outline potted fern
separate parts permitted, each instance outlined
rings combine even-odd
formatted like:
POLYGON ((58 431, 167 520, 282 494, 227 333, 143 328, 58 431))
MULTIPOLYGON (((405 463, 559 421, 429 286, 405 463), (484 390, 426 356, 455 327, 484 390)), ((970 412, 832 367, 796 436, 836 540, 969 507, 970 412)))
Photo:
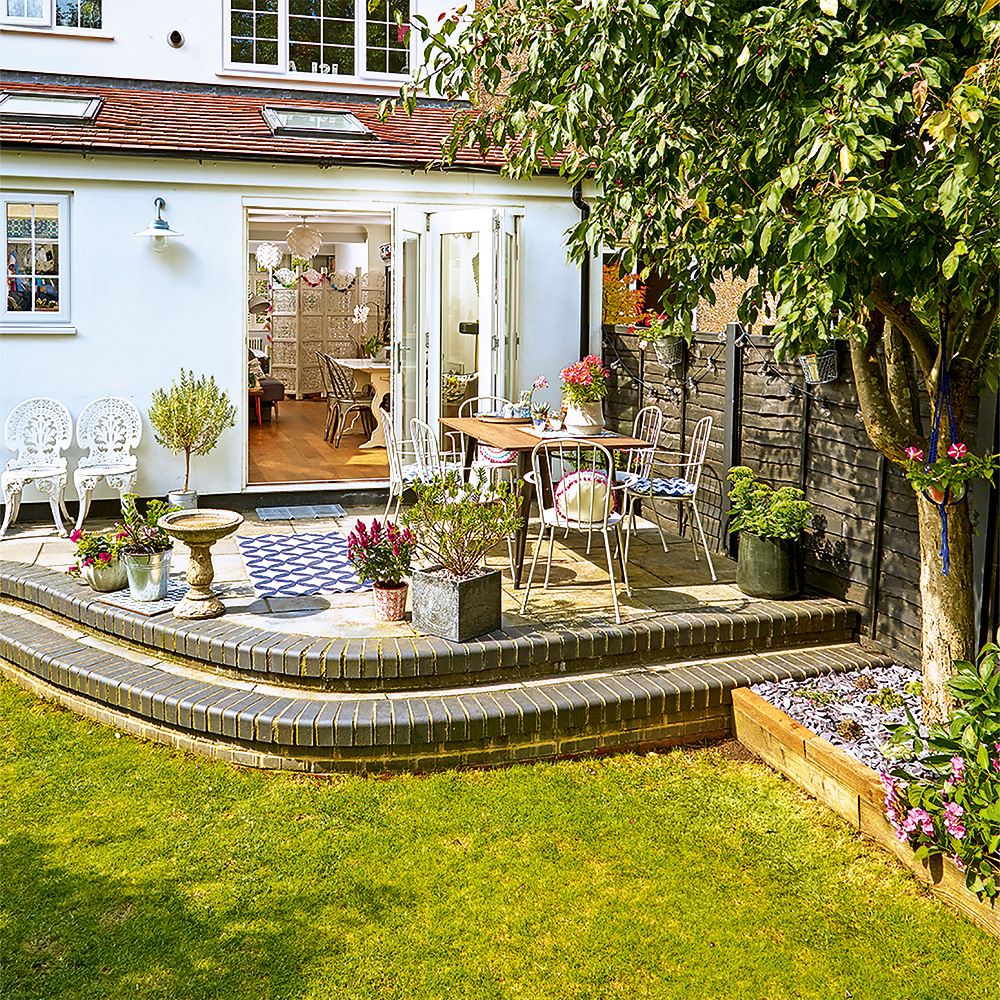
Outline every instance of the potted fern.
POLYGON ((168 390, 155 390, 148 414, 157 442, 175 453, 183 451, 185 456, 184 488, 167 493, 171 505, 184 508, 197 508, 197 492, 189 489, 191 455, 205 455, 215 447, 223 430, 235 424, 236 411, 225 390, 219 388, 212 376, 196 376, 182 369, 179 380, 174 381, 168 390))
POLYGON ((777 599, 788 599, 798 594, 801 585, 799 539, 808 520, 811 504, 804 500, 802 490, 788 486, 776 490, 759 480, 752 470, 744 466, 736 466, 729 471, 728 478, 732 484, 729 494, 732 515, 729 531, 740 531, 736 587, 749 596, 777 599))

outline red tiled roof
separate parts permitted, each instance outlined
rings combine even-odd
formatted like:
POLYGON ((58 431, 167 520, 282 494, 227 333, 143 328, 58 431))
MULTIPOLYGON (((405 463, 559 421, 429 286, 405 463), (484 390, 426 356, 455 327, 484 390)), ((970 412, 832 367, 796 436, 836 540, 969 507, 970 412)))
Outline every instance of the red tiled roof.
MULTIPOLYGON (((0 141, 8 150, 29 147, 35 150, 143 155, 180 156, 190 158, 278 161, 330 164, 372 164, 390 166, 420 166, 441 160, 441 142, 448 134, 453 108, 419 106, 412 117, 398 111, 384 122, 379 122, 377 104, 319 101, 307 94, 294 99, 242 94, 235 88, 223 94, 150 89, 41 84, 6 80, 0 86, 6 92, 59 93, 103 98, 103 106, 93 123, 69 125, 0 121, 0 141), (316 107, 353 114, 373 132, 377 140, 307 139, 273 135, 260 112, 264 106, 316 107)), ((472 150, 460 155, 460 166, 498 169, 502 161, 496 154, 483 158, 472 150)))

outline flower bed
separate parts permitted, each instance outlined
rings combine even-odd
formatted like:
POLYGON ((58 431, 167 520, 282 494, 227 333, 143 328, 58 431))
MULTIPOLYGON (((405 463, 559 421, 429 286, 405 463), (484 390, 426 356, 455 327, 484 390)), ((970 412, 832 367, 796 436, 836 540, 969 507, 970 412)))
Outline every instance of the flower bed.
POLYGON ((857 829, 894 855, 937 895, 993 936, 1000 938, 1000 907, 988 901, 981 901, 966 888, 965 876, 949 858, 939 855, 916 861, 912 847, 899 840, 884 811, 885 791, 877 773, 796 721, 752 691, 738 688, 732 692, 735 731, 740 742, 805 790, 846 819, 857 829))

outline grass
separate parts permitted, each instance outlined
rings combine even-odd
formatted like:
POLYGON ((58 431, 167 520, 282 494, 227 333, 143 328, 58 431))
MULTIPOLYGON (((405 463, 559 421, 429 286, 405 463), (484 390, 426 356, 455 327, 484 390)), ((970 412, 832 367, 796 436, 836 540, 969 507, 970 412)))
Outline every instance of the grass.
POLYGON ((848 828, 760 764, 730 760, 720 748, 386 780, 347 777, 317 778, 243 771, 134 740, 40 701, 2 681, 3 743, 3 998, 171 999, 437 998, 674 998, 996 998, 997 944, 932 899, 886 855, 854 837, 848 828))

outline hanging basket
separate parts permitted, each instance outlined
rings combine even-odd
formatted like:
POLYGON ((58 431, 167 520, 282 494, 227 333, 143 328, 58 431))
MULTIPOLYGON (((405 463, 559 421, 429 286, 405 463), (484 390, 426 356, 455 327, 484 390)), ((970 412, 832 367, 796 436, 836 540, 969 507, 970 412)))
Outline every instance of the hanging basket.
POLYGON ((801 356, 797 359, 803 371, 805 382, 811 384, 818 384, 836 381, 838 374, 838 363, 836 350, 831 348, 821 353, 801 356))
POLYGON ((679 337, 667 337, 652 341, 657 360, 664 366, 674 366, 680 364, 684 358, 684 341, 679 337))

